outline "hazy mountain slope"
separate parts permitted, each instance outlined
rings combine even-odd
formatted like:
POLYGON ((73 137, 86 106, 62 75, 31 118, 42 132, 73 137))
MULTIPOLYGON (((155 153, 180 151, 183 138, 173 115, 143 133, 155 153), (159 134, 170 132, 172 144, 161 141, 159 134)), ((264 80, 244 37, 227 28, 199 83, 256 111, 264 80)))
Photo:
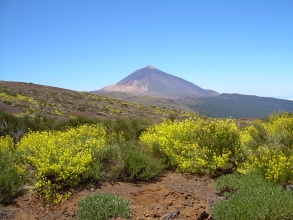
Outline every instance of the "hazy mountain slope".
POLYGON ((193 112, 194 110, 189 108, 189 107, 184 104, 181 103, 176 100, 171 99, 167 98, 161 98, 153 96, 143 96, 135 95, 130 93, 118 92, 107 92, 103 94, 104 96, 115 99, 124 101, 138 103, 144 105, 154 106, 158 106, 166 108, 178 109, 185 110, 193 112))
POLYGON ((251 118, 264 117, 274 112, 277 112, 281 110, 291 112, 293 112, 293 101, 272 98, 253 96, 248 95, 232 94, 222 94, 216 97, 212 97, 195 99, 182 99, 177 101, 187 106, 200 114, 212 117, 222 117, 245 118, 251 118))
POLYGON ((169 74, 159 70, 149 65, 147 67, 137 70, 126 77, 114 85, 109 86, 102 88, 100 92, 109 92, 113 91, 120 92, 132 93, 138 95, 149 95, 158 97, 169 98, 182 98, 186 96, 199 97, 206 97, 215 96, 220 94, 216 92, 211 90, 205 90, 194 84, 178 77, 169 74))
POLYGON ((291 112, 293 112, 293 101, 272 98, 252 96, 248 95, 230 94, 222 94, 218 96, 214 97, 198 98, 187 97, 180 99, 168 99, 160 98, 152 96, 138 96, 128 93, 112 92, 108 92, 103 95, 109 97, 116 99, 148 105, 187 110, 196 112, 203 115, 211 117, 218 117, 225 118, 229 117, 238 118, 252 118, 265 117, 274 112, 278 112, 280 110, 291 112))

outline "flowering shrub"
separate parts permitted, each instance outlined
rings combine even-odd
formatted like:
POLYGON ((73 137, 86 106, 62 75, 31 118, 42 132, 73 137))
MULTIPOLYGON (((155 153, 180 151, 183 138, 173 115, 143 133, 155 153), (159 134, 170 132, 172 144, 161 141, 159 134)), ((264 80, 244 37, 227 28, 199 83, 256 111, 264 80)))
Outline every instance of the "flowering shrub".
POLYGON ((274 137, 284 148, 288 148, 290 151, 293 150, 293 115, 292 113, 288 113, 282 112, 284 113, 276 114, 272 114, 268 119, 268 123, 266 123, 266 128, 268 135, 274 137))
POLYGON ((13 139, 9 136, 0 136, 0 151, 3 152, 12 152, 14 149, 14 144, 13 139))
POLYGON ((15 166, 13 159, 14 145, 13 139, 9 136, 3 137, 4 136, 0 137, 0 203, 9 201, 10 198, 18 194, 22 189, 22 187, 23 183, 18 171, 15 166))
POLYGON ((169 166, 176 167, 183 172, 198 173, 214 173, 217 171, 225 169, 232 168, 236 161, 237 157, 241 154, 240 149, 240 141, 239 132, 235 122, 231 119, 222 120, 218 119, 213 119, 205 120, 199 117, 195 117, 181 122, 177 121, 165 121, 160 124, 151 127, 140 136, 140 141, 148 146, 158 154, 164 155, 167 159, 169 166))
MULTIPOLYGON (((64 197, 55 192, 65 186, 76 186, 81 180, 81 175, 88 170, 91 162, 94 158, 92 152, 94 150, 103 148, 105 146, 106 138, 106 134, 104 128, 98 125, 84 125, 77 128, 71 128, 64 132, 60 131, 31 132, 21 139, 21 140, 17 145, 17 151, 21 156, 25 164, 29 164, 34 171, 34 176, 36 179, 35 187, 47 200, 57 202, 65 198, 64 197)), ((70 195, 66 194, 65 199, 70 195)))
POLYGON ((255 154, 250 154, 248 159, 245 163, 244 162, 242 167, 237 170, 243 173, 244 173, 255 170, 261 171, 268 180, 278 181, 285 182, 293 176, 289 174, 292 173, 293 155, 289 156, 287 156, 281 151, 274 150, 267 147, 259 147, 258 152, 255 154))
POLYGON ((259 120, 252 125, 241 132, 242 148, 246 150, 247 160, 240 165, 238 169, 239 173, 247 173, 253 171, 262 172, 266 179, 271 180, 285 184, 289 181, 293 182, 293 115, 289 113, 281 113, 277 114, 272 114, 265 123, 259 120))
POLYGON ((34 99, 31 97, 26 96, 18 94, 14 95, 12 95, 6 94, 2 92, 1 94, 0 92, 0 97, 5 100, 12 100, 16 101, 14 100, 26 101, 30 103, 37 104, 39 103, 34 99))

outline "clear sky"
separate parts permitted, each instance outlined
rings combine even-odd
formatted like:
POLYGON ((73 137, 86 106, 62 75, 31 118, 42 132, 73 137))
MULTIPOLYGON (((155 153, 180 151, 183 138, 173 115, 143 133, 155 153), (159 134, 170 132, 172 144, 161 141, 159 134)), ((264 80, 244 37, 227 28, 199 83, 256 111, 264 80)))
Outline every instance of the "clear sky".
POLYGON ((92 91, 116 83, 137 69, 150 65, 170 74, 183 78, 205 89, 212 89, 221 93, 235 93, 293 99, 293 0, 123 0, 0 0, 0 80, 29 82, 81 91, 92 91))

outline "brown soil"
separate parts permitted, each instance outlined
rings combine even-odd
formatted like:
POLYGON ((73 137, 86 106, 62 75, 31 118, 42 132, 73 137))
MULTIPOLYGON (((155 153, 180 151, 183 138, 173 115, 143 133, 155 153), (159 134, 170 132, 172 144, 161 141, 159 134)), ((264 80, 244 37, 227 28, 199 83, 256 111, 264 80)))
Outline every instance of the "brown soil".
POLYGON ((44 206, 36 194, 29 192, 15 199, 14 204, 3 207, 0 207, 0 219, 15 219, 19 220, 28 219, 54 219, 58 220, 73 219, 78 219, 77 215, 78 201, 89 195, 102 192, 110 193, 118 195, 131 202, 132 214, 131 219, 140 220, 155 219, 159 219, 167 213, 181 211, 177 219, 190 219, 194 220, 213 219, 209 215, 211 206, 222 198, 217 195, 214 189, 214 180, 207 177, 201 177, 188 175, 172 172, 166 172, 164 175, 155 181, 147 183, 132 183, 126 182, 104 183, 97 187, 85 189, 78 191, 74 191, 69 200, 59 205, 49 208, 44 206))

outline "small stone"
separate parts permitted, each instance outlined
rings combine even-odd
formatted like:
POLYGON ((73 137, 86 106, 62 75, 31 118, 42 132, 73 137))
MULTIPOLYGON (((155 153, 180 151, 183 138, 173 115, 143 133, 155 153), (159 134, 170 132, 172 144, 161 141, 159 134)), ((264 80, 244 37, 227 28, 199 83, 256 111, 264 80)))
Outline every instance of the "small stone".
POLYGON ((132 194, 133 196, 137 196, 139 195, 135 192, 130 192, 130 194, 132 194))
POLYGON ((203 211, 199 217, 198 216, 197 220, 204 220, 208 219, 209 215, 206 211, 203 211))
POLYGON ((180 212, 181 211, 176 211, 178 212, 171 212, 166 214, 159 219, 162 220, 170 220, 174 218, 177 218, 179 216, 180 212))

